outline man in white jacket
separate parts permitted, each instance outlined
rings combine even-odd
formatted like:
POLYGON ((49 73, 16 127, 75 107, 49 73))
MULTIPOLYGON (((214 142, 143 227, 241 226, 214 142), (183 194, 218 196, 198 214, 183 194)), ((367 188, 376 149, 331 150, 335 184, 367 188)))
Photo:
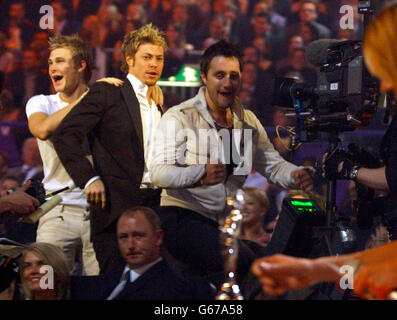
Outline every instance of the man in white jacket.
MULTIPOLYGON (((200 63, 201 75, 204 85, 196 96, 167 111, 160 121, 155 141, 153 160, 150 170, 152 182, 164 188, 161 199, 163 228, 165 232, 165 246, 172 255, 188 264, 191 269, 211 281, 218 287, 222 284, 223 274, 223 264, 219 246, 218 222, 225 210, 226 197, 243 184, 246 177, 253 169, 264 175, 269 180, 285 188, 298 187, 308 190, 312 188, 312 179, 309 172, 284 160, 274 148, 260 122, 252 112, 244 109, 236 96, 240 87, 242 66, 241 56, 238 50, 226 41, 221 41, 207 48, 203 55, 200 63)), ((248 270, 251 260, 245 248, 240 246, 239 263, 240 279, 248 270)))

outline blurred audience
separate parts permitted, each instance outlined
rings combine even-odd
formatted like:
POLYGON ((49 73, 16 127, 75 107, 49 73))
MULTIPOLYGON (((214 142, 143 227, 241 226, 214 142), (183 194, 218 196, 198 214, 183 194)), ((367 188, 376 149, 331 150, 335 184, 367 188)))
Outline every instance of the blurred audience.
POLYGON ((18 68, 10 74, 9 74, 5 88, 9 90, 12 94, 15 107, 23 110, 28 100, 33 96, 39 94, 49 94, 49 88, 50 86, 48 76, 39 69, 40 66, 37 52, 31 49, 27 49, 23 51, 22 59, 20 63, 20 67, 18 68))
POLYGON ((23 165, 19 167, 10 168, 7 174, 14 176, 21 180, 23 184, 30 179, 37 179, 41 181, 43 177, 43 171, 42 162, 39 151, 38 144, 36 138, 31 137, 26 139, 23 146, 22 151, 22 155, 23 165))

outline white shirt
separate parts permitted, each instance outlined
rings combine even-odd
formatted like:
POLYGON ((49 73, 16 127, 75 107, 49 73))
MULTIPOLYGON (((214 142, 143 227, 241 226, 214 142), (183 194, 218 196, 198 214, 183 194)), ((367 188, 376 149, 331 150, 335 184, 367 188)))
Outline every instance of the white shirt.
POLYGON ((127 78, 130 82, 133 88, 137 98, 140 105, 140 110, 142 125, 143 134, 144 152, 145 165, 141 188, 152 187, 151 181, 148 169, 152 161, 153 150, 155 133, 159 122, 161 118, 161 113, 157 107, 153 102, 150 104, 147 98, 148 86, 144 84, 137 78, 133 74, 128 74, 127 78))
MULTIPOLYGON (((42 181, 47 192, 54 192, 67 186, 72 189, 63 192, 59 194, 62 198, 61 204, 73 205, 83 207, 87 206, 84 193, 80 188, 75 187, 73 181, 63 166, 58 156, 50 139, 44 140, 37 139, 39 149, 43 164, 44 178, 42 181)), ((52 95, 38 95, 33 97, 27 102, 26 109, 27 119, 33 114, 39 112, 50 115, 69 105, 60 99, 59 93, 52 95)))
POLYGON ((130 277, 129 282, 132 283, 151 267, 162 260, 161 256, 160 258, 149 264, 139 268, 134 269, 130 269, 127 265, 124 269, 119 283, 112 292, 107 299, 108 300, 113 300, 124 288, 128 280, 127 275, 129 271, 130 277))

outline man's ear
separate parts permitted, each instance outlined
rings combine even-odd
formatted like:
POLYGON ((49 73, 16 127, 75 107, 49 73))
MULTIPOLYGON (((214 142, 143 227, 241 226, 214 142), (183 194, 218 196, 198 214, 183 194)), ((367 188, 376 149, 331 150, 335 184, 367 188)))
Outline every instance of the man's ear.
POLYGON ((202 80, 204 84, 205 85, 206 85, 207 79, 206 80, 206 76, 202 71, 200 74, 202 80))
POLYGON ((128 55, 127 57, 126 55, 126 62, 128 66, 129 67, 130 67, 134 65, 134 58, 132 56, 128 55))
POLYGON ((164 234, 163 230, 160 229, 156 231, 156 245, 161 246, 163 242, 163 238, 164 234))
POLYGON ((78 72, 80 72, 84 71, 87 67, 87 62, 85 60, 81 60, 80 63, 80 65, 78 69, 78 72))

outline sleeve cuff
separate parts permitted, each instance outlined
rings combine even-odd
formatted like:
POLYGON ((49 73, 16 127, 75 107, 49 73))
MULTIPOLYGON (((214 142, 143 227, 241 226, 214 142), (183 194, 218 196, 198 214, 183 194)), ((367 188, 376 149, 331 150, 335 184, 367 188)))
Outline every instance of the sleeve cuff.
POLYGON ((91 184, 95 181, 100 179, 100 176, 95 176, 93 177, 85 184, 84 189, 85 189, 91 184))

